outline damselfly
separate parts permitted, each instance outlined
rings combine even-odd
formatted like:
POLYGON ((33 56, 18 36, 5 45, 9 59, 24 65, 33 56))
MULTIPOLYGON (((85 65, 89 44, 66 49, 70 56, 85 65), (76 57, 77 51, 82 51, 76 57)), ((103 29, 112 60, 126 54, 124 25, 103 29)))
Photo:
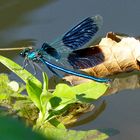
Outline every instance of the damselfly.
MULTIPOLYGON (((57 75, 57 76, 61 76, 53 69, 59 70, 68 74, 69 74, 85 78, 93 80, 99 82, 108 82, 109 80, 110 79, 103 78, 99 78, 77 72, 73 70, 70 70, 60 66, 56 65, 53 62, 52 64, 52 60, 55 60, 58 64, 63 63, 64 66, 68 61, 68 64, 73 67, 71 60, 70 58, 69 60, 69 54, 78 49, 86 46, 91 40, 92 42, 93 37, 95 34, 99 29, 102 23, 102 17, 98 15, 96 16, 87 18, 74 27, 60 38, 58 39, 54 42, 49 44, 47 43, 43 43, 42 47, 39 49, 34 50, 30 49, 26 49, 22 51, 20 55, 25 58, 24 62, 24 66, 28 64, 26 63, 31 63, 33 66, 37 64, 36 63, 40 62, 46 65, 50 71, 57 75)), ((87 59, 89 58, 84 58, 87 59)), ((87 60, 90 61, 92 60, 87 60)))

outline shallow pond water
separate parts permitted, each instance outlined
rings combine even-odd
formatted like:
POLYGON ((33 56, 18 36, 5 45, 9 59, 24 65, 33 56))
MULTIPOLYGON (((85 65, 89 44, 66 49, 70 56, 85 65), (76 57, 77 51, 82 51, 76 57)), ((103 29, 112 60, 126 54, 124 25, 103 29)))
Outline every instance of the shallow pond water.
MULTIPOLYGON (((43 42, 47 41, 50 42, 68 30, 74 25, 78 22, 86 17, 91 16, 98 14, 103 15, 104 23, 102 27, 97 36, 104 35, 110 31, 127 34, 131 36, 139 36, 140 34, 139 25, 140 27, 140 12, 139 8, 140 2, 139 0, 130 1, 132 0, 116 0, 118 1, 110 0, 105 1, 99 0, 53 0, 45 1, 47 0, 33 1, 29 1, 23 0, 19 1, 15 0, 11 1, 9 0, 3 1, 0 1, 0 15, 1 19, 0 26, 0 41, 1 47, 16 47, 32 45, 36 45, 36 48, 39 48, 43 42)), ((74 128, 72 129, 80 129, 85 130, 97 128, 114 128, 119 130, 121 133, 113 137, 110 139, 117 140, 139 140, 140 138, 139 134, 140 124, 140 90, 138 89, 136 90, 125 90, 113 95, 103 97, 102 100, 105 100, 107 104, 105 111, 94 121, 74 128)), ((0 52, 0 53, 12 59, 18 63, 22 65, 23 59, 18 56, 19 52, 0 52)), ((0 64, 1 72, 4 71, 2 66, 0 64)), ((33 70, 29 68, 30 71, 33 70)))

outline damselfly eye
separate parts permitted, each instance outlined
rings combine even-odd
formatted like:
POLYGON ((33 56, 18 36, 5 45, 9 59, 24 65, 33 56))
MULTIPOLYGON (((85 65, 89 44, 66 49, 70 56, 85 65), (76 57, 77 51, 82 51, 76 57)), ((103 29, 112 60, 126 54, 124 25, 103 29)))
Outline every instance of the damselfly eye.
POLYGON ((28 48, 26 49, 24 49, 20 54, 20 56, 25 57, 26 57, 26 54, 27 56, 30 51, 30 49, 28 48))

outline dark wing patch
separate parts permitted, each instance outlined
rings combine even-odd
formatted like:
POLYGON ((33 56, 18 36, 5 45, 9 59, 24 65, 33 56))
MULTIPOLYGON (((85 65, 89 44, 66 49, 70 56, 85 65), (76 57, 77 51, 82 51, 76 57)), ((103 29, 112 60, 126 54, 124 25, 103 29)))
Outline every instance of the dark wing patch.
POLYGON ((72 65, 74 69, 83 69, 93 67, 103 62, 104 62, 104 56, 101 49, 98 47, 93 47, 91 48, 87 48, 79 50, 73 51, 73 52, 69 54, 68 58, 68 62, 72 65))
POLYGON ((42 44, 41 50, 45 51, 46 53, 53 57, 57 59, 60 59, 61 56, 59 54, 56 49, 52 47, 48 44, 47 43, 43 43, 43 46, 42 44))
POLYGON ((78 24, 78 25, 73 28, 63 36, 62 40, 65 46, 66 46, 74 50, 83 46, 90 41, 95 34, 99 29, 102 23, 102 17, 100 16, 97 16, 93 17, 89 17, 84 20, 78 24))

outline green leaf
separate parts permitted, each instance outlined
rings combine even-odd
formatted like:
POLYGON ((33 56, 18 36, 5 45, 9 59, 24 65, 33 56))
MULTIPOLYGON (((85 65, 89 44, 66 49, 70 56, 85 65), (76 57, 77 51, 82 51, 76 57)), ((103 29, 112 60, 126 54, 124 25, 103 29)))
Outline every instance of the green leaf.
POLYGON ((41 82, 37 79, 30 73, 24 69, 22 68, 24 67, 22 67, 13 61, 5 57, 0 55, 0 62, 16 74, 17 74, 26 84, 28 80, 33 80, 31 81, 37 85, 41 88, 42 86, 41 82))
POLYGON ((119 133, 119 131, 114 129, 100 129, 96 130, 82 131, 69 130, 61 129, 49 128, 47 129, 43 129, 41 130, 44 135, 51 138, 51 139, 58 140, 104 140, 110 137, 111 136, 115 135, 119 133))
POLYGON ((108 87, 108 85, 106 84, 92 81, 91 82, 83 83, 79 85, 72 87, 72 90, 76 92, 77 95, 82 96, 82 98, 95 100, 102 96, 106 91, 108 87))
POLYGON ((51 99, 53 102, 53 99, 56 101, 54 101, 55 105, 52 106, 56 108, 57 107, 59 107, 55 110, 58 110, 62 108, 71 103, 76 102, 76 94, 72 89, 71 87, 65 84, 58 84, 56 87, 55 91, 53 93, 54 98, 53 98, 51 99), (56 99, 57 97, 57 101, 56 99))
POLYGON ((29 80, 28 80, 26 84, 26 89, 28 94, 30 98, 38 108, 39 110, 43 109, 41 107, 40 99, 40 96, 42 91, 33 81, 29 80))
POLYGON ((97 99, 104 94, 108 87, 106 84, 94 82, 95 81, 90 81, 92 82, 85 83, 72 87, 69 86, 65 84, 58 84, 56 87, 55 91, 53 93, 54 99, 53 97, 50 101, 52 105, 53 108, 55 108, 55 110, 59 110, 63 108, 67 105, 71 103, 78 102, 78 101, 82 101, 91 102, 91 100, 93 100, 97 99))
POLYGON ((41 111, 43 116, 45 117, 45 114, 46 116, 49 115, 45 113, 49 113, 47 111, 50 109, 48 105, 48 107, 47 109, 47 105, 49 101, 52 96, 53 95, 49 92, 48 91, 48 78, 46 74, 47 73, 43 73, 43 82, 44 80, 43 88, 42 92, 40 96, 41 108, 42 108, 41 111))
POLYGON ((76 94, 74 90, 73 92, 73 89, 69 86, 65 84, 58 84, 56 87, 55 91, 53 92, 53 96, 57 96, 57 97, 70 99, 75 98, 76 100, 76 94))
POLYGON ((43 83, 44 81, 43 86, 43 91, 47 91, 48 89, 48 78, 47 74, 43 72, 42 75, 43 73, 43 83))
POLYGON ((55 91, 53 92, 53 96, 50 100, 50 103, 52 107, 52 110, 48 113, 50 114, 47 119, 50 119, 56 115, 61 114, 62 112, 67 110, 67 106, 73 103, 80 102, 87 102, 89 103, 94 100, 97 99, 104 94, 108 87, 105 84, 101 83, 91 82, 87 82, 89 83, 84 83, 77 86, 71 87, 65 84, 58 84, 56 87, 55 91))
POLYGON ((53 94, 53 98, 50 99, 50 104, 51 102, 52 107, 55 111, 63 109, 63 108, 69 104, 73 103, 77 101, 76 97, 76 93, 72 90, 72 88, 65 84, 58 84, 56 87, 55 91, 51 94, 53 94))
POLYGON ((22 123, 14 119, 12 119, 8 117, 0 117, 0 140, 23 140, 27 139, 28 140, 28 139, 39 140, 46 140, 48 138, 50 140, 52 139, 46 136, 46 138, 45 138, 39 134, 38 134, 34 132, 33 133, 31 128, 24 127, 26 126, 22 123))

